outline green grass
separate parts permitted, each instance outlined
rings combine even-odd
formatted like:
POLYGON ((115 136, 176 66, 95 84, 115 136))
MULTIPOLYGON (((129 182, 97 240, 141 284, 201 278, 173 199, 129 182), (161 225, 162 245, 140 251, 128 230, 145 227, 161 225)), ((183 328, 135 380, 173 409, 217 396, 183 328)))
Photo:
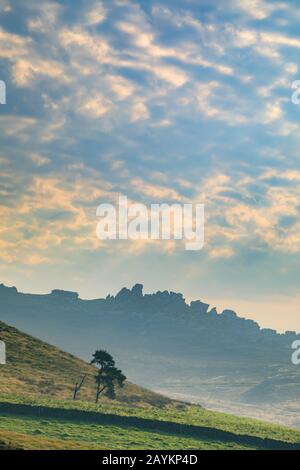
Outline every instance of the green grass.
POLYGON ((11 395, 0 395, 0 402, 34 405, 35 407, 44 406, 48 408, 56 408, 70 410, 77 410, 122 416, 129 416, 158 421, 162 421, 206 427, 233 433, 237 435, 246 435, 294 443, 300 443, 300 431, 283 426, 267 423, 253 419, 238 417, 228 414, 208 410, 196 405, 192 405, 176 402, 162 408, 152 407, 140 408, 118 403, 104 404, 96 404, 87 402, 73 401, 63 401, 49 398, 19 397, 11 395))
POLYGON ((48 399, 32 399, 25 397, 0 396, 0 429, 7 432, 13 431, 25 435, 31 443, 30 436, 42 440, 49 439, 60 443, 61 448, 68 448, 77 442, 85 448, 118 449, 258 449, 278 448, 291 444, 300 450, 300 432, 281 426, 273 425, 254 420, 214 412, 192 405, 171 404, 163 409, 151 408, 136 408, 129 406, 125 406, 105 404, 97 405, 85 402, 71 402, 48 399), (5 403, 9 405, 10 409, 4 409, 5 403))
POLYGON ((160 449, 164 450, 171 449, 177 450, 184 449, 200 449, 204 450, 215 449, 251 449, 251 446, 241 445, 234 443, 226 443, 203 439, 187 438, 183 436, 175 436, 159 432, 151 432, 133 428, 127 428, 116 426, 110 426, 95 424, 89 424, 80 422, 68 422, 62 419, 49 420, 30 417, 23 417, 7 415, 2 415, 0 422, 0 429, 8 431, 13 431, 27 436, 29 444, 31 437, 56 441, 63 441, 64 445, 63 447, 67 449, 70 444, 74 446, 74 441, 80 443, 83 448, 90 449, 119 449, 126 450, 145 449, 149 450, 154 449, 160 449))

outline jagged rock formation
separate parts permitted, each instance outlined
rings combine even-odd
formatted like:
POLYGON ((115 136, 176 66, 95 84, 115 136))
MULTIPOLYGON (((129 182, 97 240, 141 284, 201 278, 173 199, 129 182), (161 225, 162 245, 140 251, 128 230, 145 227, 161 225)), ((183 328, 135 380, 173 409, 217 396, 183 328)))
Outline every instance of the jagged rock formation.
MULTIPOLYGON (((201 397, 207 395, 220 399, 253 401, 264 390, 264 400, 276 396, 278 400, 285 400, 285 392, 271 392, 272 384, 278 382, 270 380, 276 376, 293 376, 293 384, 300 378, 300 374, 291 363, 291 344, 297 337, 295 332, 278 333, 269 329, 261 329, 255 321, 239 317, 232 309, 221 312, 198 300, 188 304, 180 293, 164 291, 143 295, 143 285, 137 283, 132 289, 124 288, 115 296, 108 295, 105 299, 82 300, 77 293, 55 290, 45 295, 35 295, 19 293, 16 288, 9 288, 1 284, 0 289, 0 319, 25 331, 83 358, 88 359, 96 348, 102 347, 108 349, 116 358, 130 379, 148 387, 165 391, 174 390, 186 395, 188 393, 201 397), (258 385, 269 378, 268 387, 258 385)), ((297 388, 293 386, 290 393, 296 393, 297 388)))

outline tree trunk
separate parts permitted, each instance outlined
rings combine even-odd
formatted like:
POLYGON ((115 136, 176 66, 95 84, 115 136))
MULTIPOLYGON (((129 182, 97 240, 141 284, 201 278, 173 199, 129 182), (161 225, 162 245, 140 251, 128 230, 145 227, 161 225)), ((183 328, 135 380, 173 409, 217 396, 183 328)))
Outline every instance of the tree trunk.
POLYGON ((76 396, 78 392, 78 383, 76 383, 74 389, 73 397, 73 401, 77 400, 76 399, 76 396))
POLYGON ((98 404, 100 393, 100 387, 98 384, 97 388, 96 397, 96 404, 98 404))
POLYGON ((77 393, 79 392, 85 380, 86 376, 87 375, 84 375, 80 383, 76 382, 74 389, 73 398, 73 400, 76 400, 77 393))
POLYGON ((101 394, 105 389, 106 388, 105 386, 100 389, 100 385, 97 386, 96 399, 96 404, 98 403, 99 399, 99 398, 101 394))

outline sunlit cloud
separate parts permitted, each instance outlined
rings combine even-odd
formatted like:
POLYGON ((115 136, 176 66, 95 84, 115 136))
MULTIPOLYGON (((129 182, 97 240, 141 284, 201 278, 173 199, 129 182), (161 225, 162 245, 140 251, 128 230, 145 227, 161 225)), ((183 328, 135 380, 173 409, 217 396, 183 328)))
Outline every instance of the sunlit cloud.
MULTIPOLYGON (((300 41, 296 32, 297 14, 288 2, 274 2, 266 0, 183 2, 181 6, 160 0, 153 5, 127 0, 76 2, 76 8, 67 2, 17 2, 0 1, 0 69, 8 89, 7 106, 1 107, 0 204, 0 255, 3 271, 9 266, 9 276, 31 273, 47 264, 58 269, 64 263, 86 263, 83 268, 88 275, 89 256, 106 256, 115 282, 118 275, 116 252, 134 277, 137 264, 143 272, 144 260, 158 256, 158 278, 171 273, 171 264, 208 282, 217 278, 220 284, 230 282, 229 276, 224 275, 227 265, 239 271, 246 255, 255 253, 257 268, 266 274, 271 265, 263 265, 263 256, 275 265, 274 276, 284 280, 286 291, 296 288, 289 275, 300 254, 299 130, 300 110, 291 101, 292 81, 300 79, 298 61, 300 41), (171 241, 143 241, 114 244, 99 241, 95 234, 95 210, 100 202, 114 202, 119 193, 126 194, 132 202, 154 203, 158 202, 205 203, 205 245, 195 262, 185 254, 182 244, 171 241)), ((244 280, 236 279, 236 284, 253 282, 246 274, 244 280)))

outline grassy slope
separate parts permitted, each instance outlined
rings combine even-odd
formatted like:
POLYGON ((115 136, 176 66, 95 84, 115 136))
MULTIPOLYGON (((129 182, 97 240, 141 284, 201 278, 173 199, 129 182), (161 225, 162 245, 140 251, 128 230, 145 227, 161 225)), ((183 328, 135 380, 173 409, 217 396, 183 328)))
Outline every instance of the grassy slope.
POLYGON ((159 449, 238 449, 269 448, 263 439, 272 439, 282 443, 300 444, 300 433, 281 426, 271 425, 257 421, 209 411, 197 406, 173 401, 131 384, 127 384, 124 390, 119 391, 115 402, 104 398, 98 406, 93 403, 94 395, 93 368, 82 361, 0 322, 0 337, 7 343, 8 365, 1 366, 0 393, 0 449, 9 447, 31 449, 159 449), (88 379, 79 401, 74 402, 70 400, 74 383, 81 374, 88 374, 88 379), (10 410, 4 409, 8 403, 10 410))
POLYGON ((78 421, 68 421, 61 419, 49 419, 34 417, 28 417, 12 415, 2 415, 0 423, 0 439, 9 440, 13 445, 27 449, 53 448, 70 449, 115 449, 126 450, 143 449, 152 450, 159 449, 163 450, 198 449, 202 450, 223 449, 253 449, 254 447, 247 443, 241 444, 233 441, 224 443, 221 439, 201 438, 166 433, 159 431, 113 425, 105 425, 89 423, 78 421))
POLYGON ((114 449, 255 449, 281 448, 291 444, 300 449, 300 432, 280 426, 271 425, 257 421, 209 411, 196 406, 171 404, 159 410, 155 407, 141 408, 108 404, 96 405, 84 402, 69 402, 56 400, 10 397, 1 397, 0 398, 0 442, 3 437, 8 438, 13 431, 18 434, 17 439, 10 440, 14 445, 26 448, 60 448, 114 449), (3 409, 6 403, 10 409, 3 409))
MULTIPOLYGON (((1 366, 0 393, 8 393, 20 395, 44 395, 61 399, 71 399, 73 392, 74 384, 86 373, 87 378, 80 394, 81 400, 94 401, 95 393, 94 377, 95 369, 81 360, 73 356, 30 336, 23 333, 12 327, 0 322, 0 339, 5 340, 7 352, 7 366, 1 366)), ((172 401, 167 398, 127 382, 124 388, 117 391, 117 402, 124 403, 133 403, 137 406, 164 406, 172 401)), ((103 397, 103 401, 108 403, 111 401, 103 397)))

